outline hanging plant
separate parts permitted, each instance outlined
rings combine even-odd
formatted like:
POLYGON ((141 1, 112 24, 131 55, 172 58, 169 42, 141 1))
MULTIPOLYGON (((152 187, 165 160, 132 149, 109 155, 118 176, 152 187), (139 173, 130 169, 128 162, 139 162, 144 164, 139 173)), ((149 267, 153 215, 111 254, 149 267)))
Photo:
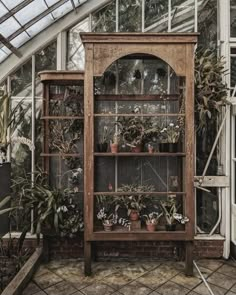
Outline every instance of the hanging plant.
POLYGON ((223 78, 227 71, 224 67, 225 63, 223 56, 218 57, 215 49, 207 48, 208 49, 201 48, 197 50, 195 56, 195 117, 196 121, 197 131, 203 133, 206 131, 208 125, 215 121, 220 110, 220 105, 226 102, 227 94, 227 88, 226 84, 223 79, 223 78))

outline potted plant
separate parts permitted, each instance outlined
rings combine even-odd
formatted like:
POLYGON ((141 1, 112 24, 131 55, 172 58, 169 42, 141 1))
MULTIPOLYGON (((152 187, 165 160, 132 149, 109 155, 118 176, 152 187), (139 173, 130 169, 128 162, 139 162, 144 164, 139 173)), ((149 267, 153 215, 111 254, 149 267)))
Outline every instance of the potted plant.
POLYGON ((106 126, 104 126, 103 129, 102 137, 101 138, 98 144, 97 143, 97 148, 98 152, 107 152, 108 146, 108 127, 106 126))
POLYGON ((111 231, 113 227, 114 223, 118 222, 117 221, 117 216, 115 208, 115 203, 113 197, 109 196, 107 196, 99 195, 98 197, 97 195, 97 200, 96 205, 98 209, 97 218, 98 220, 102 221, 103 227, 104 227, 104 231, 111 231))
POLYGON ((157 227, 158 220, 163 214, 164 213, 152 212, 151 213, 144 215, 142 215, 142 218, 144 218, 146 223, 146 227, 147 231, 152 231, 152 232, 156 230, 156 225, 157 227))
MULTIPOLYGON (((124 143, 131 148, 131 151, 137 153, 142 151, 143 146, 145 142, 145 130, 150 128, 151 124, 150 118, 139 116, 132 116, 128 117, 122 116, 124 117, 119 117, 116 123, 119 127, 124 143)), ((134 114, 140 115, 141 111, 140 107, 135 106, 133 111, 131 112, 134 114)))
POLYGON ((139 185, 133 184, 135 185, 122 185, 119 189, 118 187, 118 192, 123 192, 130 193, 127 195, 117 196, 115 200, 117 205, 117 209, 120 206, 126 208, 128 217, 132 221, 137 221, 139 218, 141 211, 146 208, 147 203, 150 202, 149 194, 143 192, 149 192, 154 191, 154 187, 150 185, 139 185))
POLYGON ((178 148, 178 143, 181 132, 181 129, 179 125, 175 125, 174 123, 169 123, 169 125, 161 130, 160 132, 162 140, 162 145, 161 143, 160 148, 161 152, 177 152, 178 148))
POLYGON ((118 147, 120 136, 118 132, 115 132, 113 136, 113 139, 110 143, 111 153, 118 153, 118 147))
POLYGON ((176 201, 176 195, 168 195, 166 200, 164 201, 160 201, 160 205, 164 215, 167 223, 166 224, 165 226, 167 231, 175 231, 176 227, 176 220, 174 217, 177 212, 178 207, 176 201))

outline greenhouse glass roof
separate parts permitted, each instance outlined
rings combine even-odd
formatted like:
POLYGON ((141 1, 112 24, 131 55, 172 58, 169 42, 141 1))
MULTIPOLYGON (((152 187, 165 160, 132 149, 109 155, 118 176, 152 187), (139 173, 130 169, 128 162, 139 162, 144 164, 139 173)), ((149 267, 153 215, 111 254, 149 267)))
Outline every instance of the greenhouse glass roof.
POLYGON ((88 0, 0 0, 0 63, 12 53, 21 56, 17 49, 47 27, 73 10, 76 11, 78 7, 88 0))

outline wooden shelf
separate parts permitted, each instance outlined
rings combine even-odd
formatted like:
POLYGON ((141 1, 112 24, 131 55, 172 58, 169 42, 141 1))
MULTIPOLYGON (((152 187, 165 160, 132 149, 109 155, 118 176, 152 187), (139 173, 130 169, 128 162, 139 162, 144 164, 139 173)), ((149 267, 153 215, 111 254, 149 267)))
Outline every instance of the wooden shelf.
POLYGON ((146 230, 132 231, 121 231, 116 230, 108 232, 102 231, 96 231, 89 235, 88 240, 93 241, 99 240, 102 241, 110 241, 108 240, 119 241, 123 240, 126 241, 141 241, 162 240, 160 241, 167 240, 178 240, 182 241, 186 240, 190 240, 192 239, 187 236, 185 231, 172 231, 174 232, 160 231, 150 232, 146 230))
POLYGON ((121 152, 115 153, 107 152, 103 153, 99 152, 95 152, 94 155, 95 156, 108 157, 128 157, 126 156, 133 157, 158 157, 182 157, 186 156, 186 153, 179 152, 175 153, 166 153, 156 152, 152 153, 144 152, 137 153, 133 152, 121 152))
MULTIPOLYGON (((64 93, 54 94, 56 93, 50 93, 50 96, 49 101, 54 100, 63 101, 65 98, 64 93)), ((82 95, 77 95, 77 99, 79 100, 83 100, 84 96, 82 95)))
POLYGON ((108 94, 106 95, 96 95, 94 96, 95 100, 100 101, 178 101, 180 97, 180 94, 158 95, 160 94, 147 95, 145 94, 140 95, 134 94, 126 94, 118 95, 112 94, 108 94))
POLYGON ((133 195, 145 195, 143 194, 152 195, 184 195, 187 193, 183 192, 175 192, 171 191, 167 192, 161 192, 159 191, 155 192, 151 191, 147 192, 116 192, 112 191, 108 192, 107 191, 105 192, 94 192, 94 196, 101 195, 114 196, 121 196, 126 195, 128 196, 132 194, 133 195))
POLYGON ((99 114, 97 113, 93 115, 95 116, 93 117, 159 117, 157 116, 162 117, 184 117, 185 115, 185 113, 148 113, 150 114, 142 113, 107 113, 103 113, 99 114))
POLYGON ((85 118, 82 116, 42 116, 41 119, 44 120, 72 120, 70 119, 75 120, 77 119, 82 120, 85 118))
POLYGON ((45 157, 80 157, 84 156, 80 154, 75 153, 77 154, 70 154, 54 153, 41 153, 40 156, 45 157))

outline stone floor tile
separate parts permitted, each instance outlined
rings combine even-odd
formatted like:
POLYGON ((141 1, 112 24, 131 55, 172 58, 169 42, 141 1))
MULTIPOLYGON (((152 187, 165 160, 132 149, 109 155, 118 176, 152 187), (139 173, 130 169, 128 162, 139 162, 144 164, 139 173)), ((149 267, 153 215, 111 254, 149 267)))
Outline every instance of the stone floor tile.
MULTIPOLYGON (((205 284, 203 283, 200 284, 200 285, 196 287, 193 291, 199 294, 204 295, 210 295, 210 293, 205 284)), ((211 284, 209 284, 209 285, 212 290, 214 294, 215 295, 224 295, 227 291, 227 290, 218 286, 211 284)))
POLYGON ((236 283, 231 289, 232 292, 236 293, 236 283))
POLYGON ((145 274, 146 272, 147 274, 147 270, 144 267, 137 264, 130 264, 124 269, 122 269, 118 272, 120 273, 124 276, 127 276, 128 278, 135 279, 145 274))
POLYGON ((145 295, 150 294, 152 290, 149 288, 143 285, 136 281, 133 282, 123 287, 119 290, 120 293, 124 295, 145 295))
POLYGON ((123 286, 128 284, 132 279, 120 273, 116 273, 109 276, 108 276, 102 279, 103 280, 101 281, 110 286, 114 289, 118 290, 119 289, 123 286))
POLYGON ((171 279, 171 281, 176 283, 189 289, 192 289, 201 283, 201 280, 198 278, 194 276, 192 277, 187 276, 183 273, 179 273, 179 274, 171 279))
POLYGON ((70 295, 76 292, 77 291, 73 286, 69 284, 64 281, 61 282, 50 287, 45 289, 44 291, 49 295, 70 295))
MULTIPOLYGON (((161 294, 156 291, 153 291, 153 292, 148 295, 159 295, 161 294)), ((112 295, 113 295, 113 294, 112 293, 112 295)))
POLYGON ((191 291, 191 292, 186 295, 199 295, 199 294, 193 291, 191 291))
MULTIPOLYGON (((85 295, 79 291, 75 292, 77 293, 73 293, 73 295, 85 295)), ((113 295, 113 294, 112 293, 112 295, 113 295)))
POLYGON ((182 271, 182 273, 185 269, 185 262, 183 261, 168 261, 164 262, 164 264, 172 267, 179 271, 182 271))
MULTIPOLYGON (((201 266, 197 264, 199 269, 200 269, 201 272, 205 279, 209 277, 213 272, 213 270, 211 270, 202 266, 201 266)), ((196 268, 194 268, 193 273, 194 276, 200 279, 201 279, 201 277, 196 268)))
POLYGON ((67 276, 63 276, 63 277, 66 281, 74 286, 77 290, 81 290, 81 289, 86 287, 91 284, 96 282, 96 280, 92 277, 88 277, 75 275, 71 275, 67 274, 67 276))
POLYGON ((35 277, 40 276, 44 274, 48 273, 51 271, 44 265, 40 265, 40 266, 37 270, 34 276, 35 277))
POLYGON ((82 289, 81 292, 86 295, 109 295, 115 292, 115 290, 109 286, 103 283, 99 282, 95 283, 94 283, 82 289))
POLYGON ((170 266, 162 264, 161 266, 157 268, 138 278, 137 281, 150 288, 154 290, 167 281, 179 273, 180 272, 170 266))
POLYGON ((220 266, 222 266, 224 262, 222 260, 212 259, 201 259, 197 261, 197 265, 200 266, 201 266, 213 271, 217 270, 220 266))
POLYGON ((34 294, 35 295, 47 295, 44 291, 40 291, 34 294))
POLYGON ((226 295, 236 295, 236 293, 235 293, 231 291, 230 290, 227 294, 226 292, 226 295))
POLYGON ((62 281, 62 278, 61 278, 53 273, 52 272, 48 272, 44 274, 43 275, 34 277, 33 280, 41 289, 46 289, 48 287, 58 283, 62 281))
POLYGON ((221 287, 227 289, 225 290, 229 290, 236 282, 236 279, 230 277, 220 273, 216 272, 215 271, 207 280, 208 282, 221 287))
POLYGON ((227 275, 231 277, 236 278, 236 267, 231 266, 226 264, 224 264, 224 265, 220 267, 217 271, 217 272, 227 275))
POLYGON ((31 295, 36 293, 37 292, 41 291, 41 290, 35 283, 31 282, 30 282, 24 290, 22 294, 23 295, 31 295))
POLYGON ((168 281, 156 290, 158 292, 163 295, 184 295, 188 293, 189 291, 189 289, 184 288, 184 287, 177 284, 173 282, 169 281, 168 281))

